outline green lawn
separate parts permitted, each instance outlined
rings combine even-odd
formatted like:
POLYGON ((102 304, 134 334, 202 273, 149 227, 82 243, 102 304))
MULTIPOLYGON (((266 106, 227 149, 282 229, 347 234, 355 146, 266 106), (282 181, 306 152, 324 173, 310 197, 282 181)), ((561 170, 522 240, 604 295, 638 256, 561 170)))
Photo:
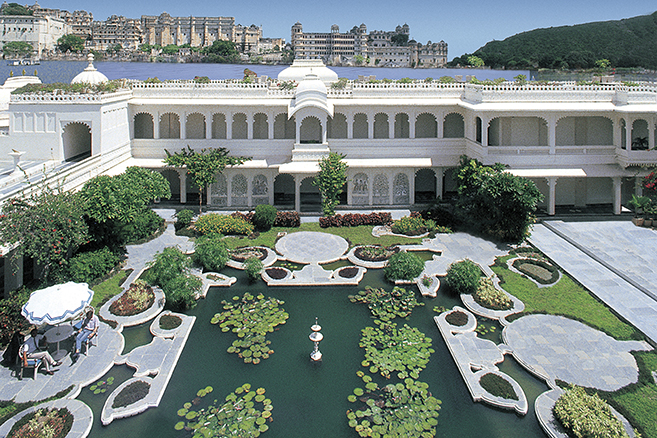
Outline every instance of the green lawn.
POLYGON ((502 287, 508 292, 523 301, 526 313, 543 313, 566 316, 583 322, 590 326, 601 330, 619 340, 642 339, 641 335, 631 326, 622 321, 585 289, 579 285, 568 276, 564 274, 559 282, 553 286, 540 288, 535 283, 519 274, 509 270, 506 266, 506 260, 516 256, 508 256, 497 259, 499 262, 493 265, 492 269, 502 281, 502 287))
POLYGON ((313 231, 329 233, 341 236, 349 241, 351 246, 362 245, 379 245, 388 246, 398 244, 420 244, 422 239, 391 236, 374 237, 372 234, 372 226, 340 227, 321 228, 318 222, 312 223, 302 223, 300 227, 286 228, 276 227, 266 232, 262 232, 256 239, 249 239, 245 237, 227 237, 225 240, 229 249, 247 246, 265 246, 270 248, 274 248, 278 232, 285 232, 290 233, 302 231, 313 231))
POLYGON ((127 276, 129 274, 124 270, 120 270, 115 275, 91 288, 94 292, 94 296, 90 305, 95 308, 97 313, 104 303, 111 298, 122 291, 121 285, 127 276))

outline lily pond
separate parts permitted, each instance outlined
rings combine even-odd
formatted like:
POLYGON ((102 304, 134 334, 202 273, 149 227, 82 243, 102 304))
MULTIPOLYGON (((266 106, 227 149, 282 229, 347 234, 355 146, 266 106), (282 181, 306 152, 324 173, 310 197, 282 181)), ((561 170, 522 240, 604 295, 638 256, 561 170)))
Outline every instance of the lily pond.
MULTIPOLYGON (((359 286, 317 287, 268 287, 261 281, 250 285, 244 272, 226 268, 221 272, 238 278, 238 282, 230 288, 214 288, 188 314, 197 318, 189 338, 159 406, 133 417, 117 420, 105 427, 100 424, 99 413, 111 389, 105 392, 97 391, 111 379, 114 388, 131 377, 133 370, 125 366, 115 366, 95 389, 84 388, 79 398, 93 408, 95 421, 89 437, 95 438, 137 436, 144 438, 208 436, 200 430, 199 419, 211 426, 217 421, 213 412, 224 416, 237 409, 260 431, 254 435, 235 435, 225 432, 225 436, 262 436, 268 438, 324 437, 329 438, 358 437, 364 417, 355 415, 369 409, 378 413, 384 402, 382 388, 389 384, 396 385, 384 394, 397 397, 410 386, 409 392, 423 392, 425 400, 429 399, 424 418, 406 418, 398 423, 408 423, 418 431, 435 431, 436 437, 497 437, 520 436, 528 438, 545 436, 531 408, 526 417, 473 402, 433 319, 435 307, 451 308, 461 302, 456 298, 439 293, 436 299, 421 297, 416 286, 410 286, 420 303, 407 318, 397 317, 382 324, 396 324, 393 337, 403 333, 417 341, 417 348, 408 350, 418 357, 398 378, 399 368, 389 374, 373 366, 377 359, 371 355, 366 361, 366 348, 359 347, 363 328, 369 337, 390 329, 375 323, 367 304, 350 301, 349 296, 357 294, 367 286, 392 290, 393 286, 384 280, 382 270, 369 270, 359 286), (216 314, 241 308, 240 301, 248 292, 255 304, 262 297, 279 299, 277 310, 271 312, 275 325, 257 349, 258 364, 239 353, 241 337, 232 331, 236 317, 214 318, 216 314), (324 359, 316 364, 309 359, 314 345, 308 338, 316 316, 324 338, 319 345, 324 359), (427 363, 426 338, 431 338, 431 352, 427 363), (374 384, 379 388, 378 395, 367 397, 374 384), (221 321, 233 321, 222 327, 221 321)), ((499 368, 517 380, 525 391, 531 407, 534 400, 548 386, 522 369, 509 355, 499 368)), ((151 340, 148 324, 124 330, 126 345, 124 353, 151 340)), ((500 342, 500 325, 479 319, 485 338, 500 342)), ((382 418, 369 417, 371 428, 382 418)), ((365 343, 370 346, 373 340, 368 338, 365 343)))

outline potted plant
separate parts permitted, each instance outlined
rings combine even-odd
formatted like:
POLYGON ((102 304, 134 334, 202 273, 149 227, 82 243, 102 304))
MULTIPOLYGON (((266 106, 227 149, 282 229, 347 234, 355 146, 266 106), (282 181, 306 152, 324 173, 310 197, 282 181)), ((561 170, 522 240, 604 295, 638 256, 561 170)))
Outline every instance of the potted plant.
POLYGON ((643 215, 646 213, 646 209, 650 207, 649 206, 651 201, 649 197, 645 196, 638 196, 633 194, 631 199, 628 203, 634 210, 634 217, 632 221, 635 225, 640 226, 644 226, 644 219, 643 215))
POLYGON ((645 209, 645 215, 644 226, 649 227, 656 226, 657 224, 657 220, 654 219, 657 215, 657 206, 647 206, 645 209))

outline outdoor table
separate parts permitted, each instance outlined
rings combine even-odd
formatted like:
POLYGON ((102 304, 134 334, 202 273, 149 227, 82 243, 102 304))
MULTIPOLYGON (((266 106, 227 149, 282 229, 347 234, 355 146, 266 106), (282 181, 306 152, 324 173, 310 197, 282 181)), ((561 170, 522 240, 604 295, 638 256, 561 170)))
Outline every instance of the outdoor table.
POLYGON ((65 350, 60 350, 59 345, 60 341, 64 340, 70 337, 73 333, 73 327, 69 324, 64 324, 62 325, 58 325, 48 330, 45 334, 48 343, 57 343, 57 350, 52 355, 53 359, 58 361, 67 355, 69 353, 65 350))

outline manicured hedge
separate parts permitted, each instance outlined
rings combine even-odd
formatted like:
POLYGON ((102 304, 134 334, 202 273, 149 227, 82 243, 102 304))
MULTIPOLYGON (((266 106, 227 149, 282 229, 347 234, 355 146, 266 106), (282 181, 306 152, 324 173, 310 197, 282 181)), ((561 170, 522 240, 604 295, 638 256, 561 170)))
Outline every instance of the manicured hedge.
POLYGON ((521 258, 523 259, 517 259, 513 262, 513 266, 524 274, 530 277, 536 281, 541 284, 551 284, 556 282, 559 278, 559 273, 558 269, 554 266, 541 260, 529 259, 521 258), (551 276, 550 279, 547 280, 533 273, 529 270, 524 269, 520 267, 523 264, 532 264, 540 267, 545 269, 550 272, 551 276))
POLYGON ((403 251, 392 255, 389 260, 388 264, 384 269, 385 276, 389 281, 402 280, 411 280, 419 275, 423 271, 425 262, 413 253, 403 251))
POLYGON ((260 205, 256 206, 252 221, 252 222, 258 230, 264 231, 268 231, 274 225, 277 215, 277 209, 271 205, 265 204, 260 205))
POLYGON ((452 291, 457 294, 471 294, 475 292, 479 284, 482 272, 478 265, 469 259, 466 259, 461 261, 455 262, 450 265, 447 271, 446 282, 452 291))
POLYGON ((342 215, 338 214, 326 217, 320 217, 319 221, 320 227, 324 228, 333 227, 350 227, 364 225, 370 225, 374 226, 379 225, 388 225, 392 223, 392 217, 390 212, 374 212, 369 214, 348 214, 342 215))
POLYGON ((492 395, 506 399, 515 400, 519 400, 518 396, 510 382, 496 374, 492 373, 485 373, 480 379, 481 386, 492 395))
POLYGON ((109 248, 105 247, 95 251, 80 253, 74 256, 69 260, 65 270, 67 279, 79 283, 92 283, 96 280, 106 276, 121 260, 121 256, 113 252, 109 248))
POLYGON ((436 228, 436 223, 432 220, 426 220, 421 217, 412 217, 406 216, 393 222, 391 228, 393 233, 411 236, 415 236, 424 234, 428 232, 433 232, 436 228))
POLYGON ((195 229, 202 235, 204 235, 213 233, 227 235, 249 235, 253 233, 254 227, 251 223, 240 217, 212 213, 208 214, 205 214, 198 218, 195 224, 195 229))
POLYGON ((599 437, 612 438, 629 438, 620 420, 613 415, 609 405, 596 394, 588 395, 584 389, 580 387, 572 386, 559 397, 553 409, 555 417, 571 435, 584 438, 595 438, 599 437))
POLYGON ((112 404, 112 408, 114 409, 128 406, 146 397, 150 390, 150 384, 141 380, 137 380, 123 388, 119 394, 115 398, 112 404))
MULTIPOLYGON (((300 217, 298 212, 294 211, 278 211, 274 222, 273 227, 289 228, 296 227, 300 227, 300 217)), ((240 218, 244 220, 249 223, 253 224, 254 212, 245 213, 235 212, 230 215, 233 217, 240 218)))

